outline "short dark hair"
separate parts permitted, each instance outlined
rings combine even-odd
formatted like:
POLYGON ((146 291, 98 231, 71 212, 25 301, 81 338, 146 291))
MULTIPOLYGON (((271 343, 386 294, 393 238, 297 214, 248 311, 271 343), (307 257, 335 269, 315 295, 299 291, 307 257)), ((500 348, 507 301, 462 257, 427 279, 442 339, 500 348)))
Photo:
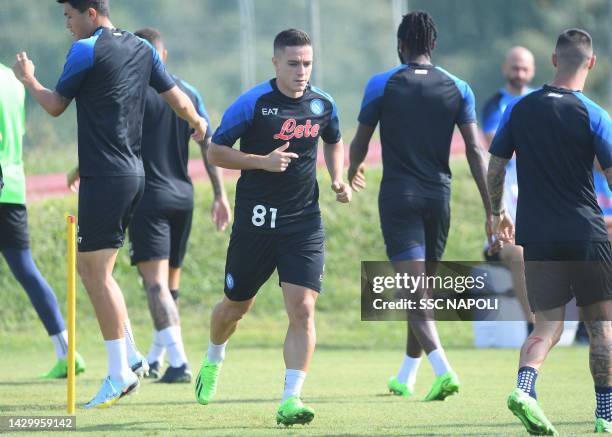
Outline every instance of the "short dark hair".
POLYGON ((302 46, 311 46, 311 40, 308 34, 302 30, 296 29, 288 29, 281 32, 275 37, 274 42, 274 52, 278 51, 283 50, 287 47, 302 46))
POLYGON ((564 66, 577 69, 580 67, 593 56, 592 38, 589 33, 584 30, 576 28, 571 28, 563 31, 558 37, 555 49, 558 61, 564 66))
POLYGON ((88 8, 92 8, 96 10, 101 16, 109 17, 109 0, 57 0, 57 2, 61 4, 68 3, 75 9, 82 13, 85 12, 88 8))
POLYGON ((146 40, 153 45, 159 43, 163 45, 163 41, 161 33, 159 30, 152 28, 146 27, 136 31, 134 34, 139 37, 146 40))
POLYGON ((437 37, 437 30, 432 17, 427 12, 421 11, 414 11, 404 15, 397 31, 397 37, 408 50, 411 56, 425 55, 430 56, 434 48, 437 37))

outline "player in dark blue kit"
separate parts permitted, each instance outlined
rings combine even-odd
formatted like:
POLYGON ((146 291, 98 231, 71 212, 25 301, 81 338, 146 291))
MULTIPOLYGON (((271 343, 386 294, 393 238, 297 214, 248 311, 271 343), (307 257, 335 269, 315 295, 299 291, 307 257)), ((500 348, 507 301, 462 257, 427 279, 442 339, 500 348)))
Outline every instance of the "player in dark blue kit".
POLYGON ((505 79, 505 85, 486 101, 483 107, 481 116, 482 124, 482 129, 485 135, 487 150, 501 121, 502 115, 508 104, 517 97, 524 95, 532 90, 529 86, 535 74, 535 63, 533 55, 529 50, 523 47, 517 46, 510 49, 506 54, 502 68, 502 72, 505 79))
MULTIPOLYGON (((142 153, 146 176, 145 191, 129 227, 131 263, 136 266, 143 279, 155 328, 153 346, 147 357, 150 367, 150 376, 159 378, 164 350, 168 352, 169 366, 160 381, 167 383, 192 381, 183 344, 178 309, 179 284, 182 264, 186 251, 191 227, 194 204, 194 192, 191 179, 188 174, 189 143, 191 138, 191 129, 187 123, 179 118, 153 87, 147 89, 143 126, 143 148, 142 153)), ((178 78, 173 77, 180 89, 188 95, 198 112, 209 124, 205 139, 199 142, 205 164, 214 192, 214 198, 212 212, 213 220, 219 230, 224 230, 229 221, 231 211, 218 169, 209 163, 206 156, 212 134, 209 118, 201 96, 195 88, 178 78)), ((167 53, 161 34, 156 29, 146 28, 134 33, 154 46, 165 65, 167 53)))
POLYGON ((199 403, 207 404, 215 394, 218 375, 224 356, 227 341, 254 302, 257 291, 277 269, 290 324, 284 344, 284 355, 286 368, 284 393, 277 414, 277 423, 288 425, 311 422, 315 412, 300 401, 300 393, 315 346, 314 312, 316 299, 321 289, 324 260, 324 234, 318 202, 319 191, 316 176, 317 145, 320 137, 323 141, 325 158, 337 200, 343 203, 350 202, 351 190, 342 180, 344 154, 336 106, 332 98, 309 83, 312 68, 313 52, 309 36, 301 30, 290 29, 280 33, 275 37, 273 62, 276 72, 276 78, 258 85, 238 98, 225 113, 220 126, 214 134, 208 156, 212 163, 221 167, 242 170, 236 189, 235 220, 227 254, 225 281, 225 298, 213 309, 209 348, 196 382, 196 398, 199 403), (240 139, 240 150, 231 148, 240 139))
MULTIPOLYGON (((424 263, 406 263, 405 261, 439 261, 442 257, 447 238, 450 221, 450 180, 449 157, 452 134, 457 124, 466 143, 466 155, 485 207, 488 235, 491 221, 486 182, 486 167, 481 147, 478 142, 474 95, 468 84, 431 63, 431 54, 435 47, 437 32, 434 22, 427 12, 415 11, 404 16, 397 32, 400 66, 372 77, 366 87, 359 116, 359 126, 350 148, 349 182, 357 192, 365 187, 364 161, 370 140, 379 122, 382 148, 383 174, 379 196, 379 205, 381 226, 388 256, 397 270, 416 275, 425 273, 424 263)), ((432 312, 410 311, 406 354, 398 375, 389 379, 388 388, 394 395, 411 396, 422 354, 426 352, 437 379, 424 400, 442 400, 459 390, 459 380, 449 363, 441 346, 432 312)), ((428 263, 427 274, 435 274, 435 263, 428 263)), ((429 296, 430 290, 419 290, 419 296, 429 296)))
MULTIPOLYGON (((128 362, 128 348, 135 351, 123 295, 112 274, 118 250, 123 244, 126 229, 144 188, 144 172, 141 156, 142 123, 146 91, 149 85, 155 88, 178 114, 189 122, 198 140, 204 139, 207 123, 197 113, 192 103, 167 73, 157 53, 150 44, 128 32, 116 29, 109 19, 108 0, 58 0, 64 7, 67 27, 76 39, 68 54, 63 72, 54 91, 43 87, 34 76, 35 67, 24 52, 18 54, 14 71, 32 95, 49 114, 57 116, 63 113, 73 99, 77 102, 79 169, 81 179, 79 194, 77 268, 94 307, 106 345, 109 371, 98 394, 87 404, 86 408, 110 406, 122 397, 134 391, 139 383, 128 362)), ((136 371, 146 371, 146 360, 134 364, 136 371)))
POLYGON ((590 337, 590 365, 595 387, 597 406, 595 432, 612 432, 612 253, 602 212, 595 197, 593 182, 593 161, 596 156, 604 171, 608 184, 612 186, 612 125, 609 114, 581 93, 589 72, 596 63, 590 35, 581 29, 568 29, 559 36, 552 59, 556 72, 553 82, 509 104, 491 147, 488 180, 492 208, 495 218, 493 226, 501 240, 512 240, 514 232, 512 223, 500 217, 506 164, 516 152, 519 192, 516 222, 516 243, 524 247, 525 275, 530 306, 535 315, 535 328, 523 345, 520 356, 517 387, 508 398, 508 407, 521 421, 529 433, 543 435, 559 435, 537 403, 535 384, 538 372, 551 348, 558 342, 563 329, 566 304, 575 297, 590 337))

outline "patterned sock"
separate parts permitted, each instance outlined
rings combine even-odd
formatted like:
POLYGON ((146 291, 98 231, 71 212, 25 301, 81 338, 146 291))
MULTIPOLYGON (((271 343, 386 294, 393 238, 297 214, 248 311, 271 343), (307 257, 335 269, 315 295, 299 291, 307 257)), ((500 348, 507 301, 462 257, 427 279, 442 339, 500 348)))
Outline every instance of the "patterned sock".
POLYGON ((612 422, 612 387, 601 387, 595 386, 596 401, 597 405, 595 414, 597 418, 601 418, 609 422, 612 422))
POLYGON ((522 367, 518 370, 517 387, 535 399, 538 399, 535 391, 535 384, 538 373, 536 369, 526 366, 522 367))

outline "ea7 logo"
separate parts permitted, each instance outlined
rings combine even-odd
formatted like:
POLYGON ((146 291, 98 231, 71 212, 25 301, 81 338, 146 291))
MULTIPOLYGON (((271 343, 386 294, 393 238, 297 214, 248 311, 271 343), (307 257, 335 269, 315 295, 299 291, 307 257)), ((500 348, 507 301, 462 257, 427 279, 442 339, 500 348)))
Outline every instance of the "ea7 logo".
POLYGON ((264 108, 266 107, 262 108, 262 115, 266 116, 269 115, 278 115, 278 108, 264 108))

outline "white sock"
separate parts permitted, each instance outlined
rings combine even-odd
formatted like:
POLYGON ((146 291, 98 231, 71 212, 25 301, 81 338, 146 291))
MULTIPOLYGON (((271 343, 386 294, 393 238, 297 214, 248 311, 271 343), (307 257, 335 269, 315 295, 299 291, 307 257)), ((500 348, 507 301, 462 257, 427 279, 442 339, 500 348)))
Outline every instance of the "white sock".
POLYGON ((127 358, 130 363, 136 360, 140 355, 136 347, 134 337, 132 331, 130 320, 126 319, 124 323, 124 328, 125 340, 127 352, 127 358))
POLYGON ((120 381, 124 383, 130 380, 132 375, 132 371, 128 365, 126 346, 126 342, 124 338, 113 340, 109 340, 105 341, 106 351, 107 349, 108 365, 108 373, 111 378, 116 381, 120 381))
POLYGON ((225 357, 225 349, 227 344, 227 340, 224 344, 217 345, 213 343, 209 339, 209 345, 208 349, 207 356, 208 361, 212 363, 217 364, 223 361, 225 357))
POLYGON ((184 346, 182 341, 181 330, 180 326, 171 326, 160 331, 159 332, 159 337, 167 350, 169 363, 171 367, 179 367, 188 362, 184 349, 184 346))
POLYGON ((451 367, 445 355, 444 351, 441 347, 440 349, 436 349, 432 351, 428 354, 428 358, 431 364, 435 374, 438 377, 451 370, 451 367))
POLYGON ((68 344, 67 331, 63 329, 60 333, 50 336, 54 346, 57 359, 65 359, 67 355, 68 344))
POLYGON ((147 360, 150 364, 157 361, 161 366, 163 364, 163 360, 165 352, 165 348, 159 336, 159 331, 154 330, 153 335, 153 342, 151 346, 150 350, 147 356, 147 360))
POLYGON ((415 358, 405 355, 402 365, 397 375, 397 379, 399 383, 406 384, 411 389, 413 389, 416 379, 419 367, 421 363, 422 357, 415 358))
POLYGON ((306 376, 306 372, 299 370, 290 369, 286 369, 285 375, 285 379, 284 390, 282 398, 281 403, 287 399, 292 396, 300 396, 302 387, 306 376))

